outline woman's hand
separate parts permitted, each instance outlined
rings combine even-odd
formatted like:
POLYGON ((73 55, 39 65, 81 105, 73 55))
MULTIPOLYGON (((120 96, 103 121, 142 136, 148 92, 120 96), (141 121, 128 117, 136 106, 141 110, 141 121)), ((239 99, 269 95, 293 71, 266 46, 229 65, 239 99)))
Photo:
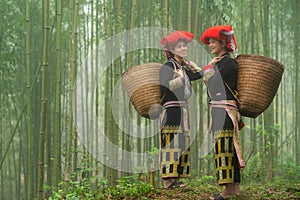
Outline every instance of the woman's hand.
POLYGON ((175 70, 174 71, 174 75, 173 79, 169 81, 169 88, 172 92, 173 91, 179 88, 184 86, 184 74, 183 70, 177 69, 175 70))
POLYGON ((186 64, 183 64, 191 71, 194 73, 201 71, 201 69, 197 64, 192 61, 187 62, 187 61, 182 62, 186 64))
POLYGON ((217 56, 213 58, 208 64, 209 65, 213 65, 220 61, 223 57, 221 56, 217 56))
POLYGON ((183 70, 179 69, 175 69, 177 70, 174 70, 175 78, 177 78, 178 77, 183 79, 184 77, 184 75, 183 70))

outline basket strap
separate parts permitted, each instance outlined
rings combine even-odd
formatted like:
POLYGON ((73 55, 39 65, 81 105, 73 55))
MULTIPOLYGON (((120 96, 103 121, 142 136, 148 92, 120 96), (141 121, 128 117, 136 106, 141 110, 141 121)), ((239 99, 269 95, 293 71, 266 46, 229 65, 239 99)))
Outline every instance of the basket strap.
POLYGON ((226 86, 232 94, 239 104, 240 104, 240 102, 238 98, 238 93, 235 89, 234 93, 233 91, 228 84, 224 81, 224 82, 226 86))
POLYGON ((177 64, 175 63, 176 62, 171 59, 168 61, 172 62, 174 70, 176 70, 176 68, 177 64))
POLYGON ((174 65, 175 62, 176 66, 178 66, 179 69, 183 70, 185 78, 184 79, 184 98, 187 99, 190 97, 191 93, 191 88, 190 81, 188 75, 187 75, 184 67, 180 65, 179 67, 177 64, 177 63, 180 64, 173 58, 169 60, 173 63, 174 69, 175 71, 176 69, 176 67, 174 65))
MULTIPOLYGON (((174 61, 172 60, 169 61, 172 62, 174 70, 175 72, 176 68, 176 65, 174 61)), ((164 99, 166 95, 166 93, 164 93, 160 101, 160 105, 164 99)))

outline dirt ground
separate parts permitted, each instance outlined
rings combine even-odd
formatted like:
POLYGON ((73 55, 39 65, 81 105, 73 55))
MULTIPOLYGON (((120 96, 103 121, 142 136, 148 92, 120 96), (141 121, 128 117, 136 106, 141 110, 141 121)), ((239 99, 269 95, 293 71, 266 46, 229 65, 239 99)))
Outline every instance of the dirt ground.
MULTIPOLYGON (((287 187, 288 188, 278 187, 267 187, 269 186, 264 187, 263 184, 256 187, 254 186, 249 186, 241 185, 241 190, 242 194, 239 196, 231 198, 231 200, 300 200, 300 184, 296 187, 291 188, 287 187)), ((210 195, 221 193, 222 188, 215 185, 210 186, 202 187, 194 187, 187 190, 177 189, 170 190, 162 189, 157 189, 156 191, 146 195, 142 197, 137 198, 136 200, 152 199, 157 200, 207 200, 210 195)))

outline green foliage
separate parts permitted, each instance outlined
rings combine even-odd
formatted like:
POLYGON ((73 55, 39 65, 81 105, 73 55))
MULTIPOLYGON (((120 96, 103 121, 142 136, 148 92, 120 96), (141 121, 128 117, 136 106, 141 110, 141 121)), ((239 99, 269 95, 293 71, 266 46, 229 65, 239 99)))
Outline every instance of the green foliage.
MULTIPOLYGON (((71 180, 68 182, 60 182, 58 186, 58 190, 52 192, 52 196, 48 199, 64 199, 62 198, 71 199, 102 199, 105 197, 105 193, 102 193, 103 190, 104 192, 107 187, 108 189, 108 181, 105 179, 99 179, 95 184, 92 180, 85 178, 80 181, 76 180, 71 180), (65 191, 66 186, 68 183, 68 192, 65 191), (94 189, 96 186, 97 190, 94 189)), ((49 187, 45 189, 50 189, 49 187)))
POLYGON ((261 127, 263 126, 257 126, 256 130, 258 133, 259 134, 263 134, 266 138, 267 142, 270 141, 271 138, 278 137, 279 139, 280 135, 280 130, 281 128, 279 124, 274 124, 274 125, 269 127, 269 129, 272 131, 267 132, 266 130, 261 127))
MULTIPOLYGON (((242 171, 242 181, 246 183, 250 183, 254 182, 254 183, 263 181, 265 180, 268 173, 268 170, 266 165, 264 161, 265 160, 264 156, 259 153, 257 153, 257 154, 251 157, 247 163, 247 166, 242 171)), ((291 159, 285 158, 282 160, 278 160, 276 161, 276 165, 274 165, 272 171, 273 169, 276 174, 277 179, 284 180, 288 180, 288 182, 295 182, 299 181, 300 175, 300 166, 296 165, 294 161, 291 159)))
MULTIPOLYGON (((119 180, 117 180, 117 184, 109 187, 108 180, 106 179, 101 179, 97 177, 99 176, 94 176, 90 178, 74 179, 80 173, 75 173, 71 175, 75 177, 68 182, 61 182, 59 183, 57 191, 52 191, 52 195, 49 198, 50 200, 55 199, 64 199, 64 198, 72 200, 83 199, 109 199, 107 198, 114 199, 125 199, 123 198, 129 199, 133 198, 150 193, 154 191, 154 187, 152 185, 139 180, 136 176, 131 176, 123 177, 119 180), (68 191, 64 190, 68 184, 68 191)), ((50 194, 51 186, 46 186, 44 187, 50 194)))
POLYGON ((267 171, 266 166, 263 165, 261 156, 258 152, 257 154, 253 156, 247 161, 247 165, 242 171, 242 179, 243 181, 248 183, 251 182, 262 181, 265 177, 267 173, 267 171))
POLYGON ((117 181, 117 185, 110 188, 109 191, 113 198, 120 199, 126 198, 126 199, 130 198, 129 199, 139 196, 144 195, 150 192, 154 191, 154 187, 150 184, 143 182, 137 179, 137 177, 132 177, 128 176, 130 177, 123 177, 119 180, 117 181))
POLYGON ((287 159, 289 160, 285 160, 282 162, 280 162, 278 166, 275 170, 275 172, 276 170, 279 178, 280 176, 280 179, 285 179, 291 181, 299 181, 300 175, 300 166, 295 163, 292 159, 287 159))
POLYGON ((210 26, 222 24, 226 24, 231 25, 234 27, 236 26, 237 8, 236 10, 237 5, 231 1, 213 0, 215 1, 205 1, 202 5, 202 10, 201 10, 199 11, 199 15, 203 14, 203 10, 209 12, 209 15, 204 15, 203 18, 203 24, 206 26, 203 28, 207 28, 210 26))
POLYGON ((148 165, 153 163, 153 161, 154 163, 156 159, 158 154, 159 154, 159 149, 157 147, 153 147, 151 151, 147 151, 148 155, 147 153, 148 157, 147 155, 147 163, 148 165))
MULTIPOLYGON (((215 176, 204 176, 201 178, 194 177, 189 179, 182 179, 190 190, 184 191, 180 189, 170 190, 155 188, 150 184, 140 181, 137 176, 125 176, 117 180, 117 184, 109 187, 107 179, 99 179, 95 177, 88 179, 86 178, 80 181, 76 181, 72 180, 68 182, 69 186, 69 193, 64 191, 67 182, 61 182, 57 191, 52 192, 52 196, 47 199, 69 199, 73 200, 82 199, 96 199, 100 200, 109 199, 163 199, 183 199, 205 199, 212 194, 218 193, 223 189, 215 183, 215 176)), ((249 199, 254 200, 263 199, 267 200, 276 199, 298 199, 300 196, 300 190, 298 180, 295 178, 291 180, 278 178, 272 181, 254 180, 248 181, 249 179, 241 184, 242 196, 235 199, 249 199)), ((50 191, 52 187, 46 186, 45 190, 50 191)), ((254 162, 260 156, 255 156, 254 162)))
POLYGON ((250 184, 245 184, 242 189, 243 192, 244 190, 245 196, 251 196, 251 199, 278 199, 282 200, 287 199, 285 200, 292 199, 299 199, 300 193, 300 189, 298 184, 294 182, 292 182, 288 180, 279 179, 271 182, 254 182, 250 184))
POLYGON ((192 179, 189 183, 189 185, 193 186, 197 186, 201 185, 205 186, 205 187, 215 183, 215 177, 211 176, 204 176, 201 178, 192 179))

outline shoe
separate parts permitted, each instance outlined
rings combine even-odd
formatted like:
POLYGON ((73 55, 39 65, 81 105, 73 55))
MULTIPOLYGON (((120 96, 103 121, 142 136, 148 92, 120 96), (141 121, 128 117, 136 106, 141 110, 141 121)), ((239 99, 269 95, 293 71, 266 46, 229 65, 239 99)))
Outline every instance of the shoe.
POLYGON ((170 190, 175 189, 181 189, 181 192, 186 192, 194 190, 186 186, 185 185, 183 182, 178 182, 174 181, 176 182, 172 182, 172 185, 171 183, 168 187, 164 188, 166 187, 162 188, 164 189, 170 190))
MULTIPOLYGON (((220 195, 222 194, 214 194, 213 200, 225 200, 229 198, 224 198, 220 195)), ((209 196, 208 200, 212 200, 209 196)))
POLYGON ((241 195, 240 186, 240 184, 238 183, 234 183, 233 186, 233 192, 235 196, 237 196, 241 195))
POLYGON ((185 185, 181 182, 173 182, 167 187, 163 189, 170 189, 181 188, 185 188, 185 185))
POLYGON ((233 195, 227 198, 225 198, 222 196, 220 195, 222 194, 214 194, 214 197, 209 197, 208 200, 230 200, 228 199, 234 198, 238 196, 240 195, 233 195), (211 199, 212 198, 214 199, 211 199))

